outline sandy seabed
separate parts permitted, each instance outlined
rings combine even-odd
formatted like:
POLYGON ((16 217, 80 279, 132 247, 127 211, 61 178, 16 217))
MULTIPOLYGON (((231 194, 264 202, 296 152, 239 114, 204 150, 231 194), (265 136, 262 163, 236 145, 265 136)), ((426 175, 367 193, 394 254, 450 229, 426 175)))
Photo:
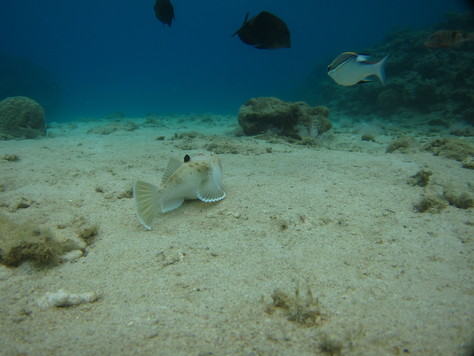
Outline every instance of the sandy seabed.
MULTIPOLYGON (((19 160, 0 160, 0 213, 16 223, 32 223, 48 229, 58 239, 77 239, 78 253, 53 267, 37 269, 32 263, 0 268, 0 355, 411 355, 470 355, 474 338, 474 210, 449 205, 438 213, 419 213, 415 208, 428 189, 441 191, 449 185, 473 195, 474 171, 463 167, 460 162, 419 149, 409 153, 385 153, 388 144, 397 134, 376 135, 375 142, 361 141, 360 134, 349 129, 334 130, 317 148, 279 141, 235 136, 236 118, 216 117, 204 120, 163 121, 153 127, 140 126, 134 131, 118 130, 106 135, 89 130, 109 125, 105 122, 83 122, 52 125, 47 138, 0 142, 0 156, 16 155, 19 160), (222 160, 226 198, 216 204, 190 200, 171 213, 160 214, 152 231, 145 230, 137 220, 131 190, 134 180, 141 179, 158 185, 169 157, 201 152, 214 150, 222 160), (41 305, 47 295, 61 290, 75 297, 88 293, 98 297, 74 306, 41 305), (98 227, 98 234, 82 245, 78 233, 78 220, 98 227), (408 179, 423 169, 433 172, 428 188, 406 183, 408 179)), ((416 136, 420 145, 433 137, 416 136)))

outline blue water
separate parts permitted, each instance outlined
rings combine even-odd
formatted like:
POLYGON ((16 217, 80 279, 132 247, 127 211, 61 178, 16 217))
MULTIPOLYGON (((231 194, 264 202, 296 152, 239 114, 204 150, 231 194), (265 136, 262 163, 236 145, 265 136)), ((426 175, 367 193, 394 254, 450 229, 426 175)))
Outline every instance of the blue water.
POLYGON ((61 97, 58 108, 47 115, 49 121, 67 121, 82 117, 100 117, 120 110, 128 116, 142 116, 148 113, 160 114, 217 113, 236 114, 240 105, 253 96, 277 96, 284 99, 298 100, 295 93, 311 72, 316 63, 333 58, 342 51, 359 50, 381 41, 388 32, 399 26, 426 27, 439 22, 447 11, 467 11, 468 2, 460 0, 401 0, 395 1, 371 0, 359 1, 349 0, 327 1, 305 0, 286 1, 268 0, 210 0, 206 1, 172 0, 176 18, 171 27, 163 25, 154 15, 154 0, 88 0, 78 1, 56 0, 0 0, 1 7, 0 16, 0 51, 13 56, 26 58, 48 69, 60 85, 61 97), (286 22, 291 32, 292 49, 259 50, 243 44, 237 37, 230 37, 241 25, 248 10, 252 16, 263 10, 274 13, 286 22))

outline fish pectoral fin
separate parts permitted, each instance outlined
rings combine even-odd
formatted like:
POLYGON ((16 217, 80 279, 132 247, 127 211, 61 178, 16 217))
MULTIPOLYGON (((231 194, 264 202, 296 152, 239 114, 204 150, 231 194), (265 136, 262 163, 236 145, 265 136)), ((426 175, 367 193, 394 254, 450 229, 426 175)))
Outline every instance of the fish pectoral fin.
POLYGON ((219 201, 225 198, 226 194, 219 185, 220 184, 216 184, 213 180, 208 180, 202 184, 197 193, 197 197, 202 201, 205 202, 214 202, 219 201))
POLYGON ((149 183, 142 181, 137 181, 134 185, 133 189, 133 193, 135 201, 138 218, 144 227, 151 231, 151 226, 159 210, 159 191, 157 187, 149 183))
POLYGON ((180 207, 183 204, 184 200, 183 198, 179 198, 179 199, 168 200, 163 202, 161 206, 161 211, 165 213, 176 209, 180 207))

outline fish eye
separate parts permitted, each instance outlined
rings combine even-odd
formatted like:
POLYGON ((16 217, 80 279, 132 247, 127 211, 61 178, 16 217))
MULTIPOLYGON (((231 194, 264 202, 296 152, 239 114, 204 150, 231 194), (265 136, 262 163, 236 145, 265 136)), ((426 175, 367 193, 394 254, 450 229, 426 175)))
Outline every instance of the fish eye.
POLYGON ((190 161, 191 159, 191 158, 187 153, 184 157, 184 162, 186 163, 190 161))

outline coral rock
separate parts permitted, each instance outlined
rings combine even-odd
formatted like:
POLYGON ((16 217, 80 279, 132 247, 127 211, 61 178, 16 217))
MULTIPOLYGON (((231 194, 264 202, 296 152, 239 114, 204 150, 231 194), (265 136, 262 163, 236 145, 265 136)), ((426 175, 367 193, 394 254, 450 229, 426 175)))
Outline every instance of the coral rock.
POLYGON ((286 102, 277 98, 271 97, 260 97, 251 99, 241 106, 238 117, 239 123, 246 135, 252 135, 261 134, 271 130, 281 135, 300 139, 304 136, 315 135, 319 135, 331 129, 332 125, 328 118, 329 110, 325 107, 312 107, 304 102, 286 102))
POLYGON ((43 108, 35 101, 26 97, 10 97, 0 101, 0 139, 29 138, 34 138, 45 134, 45 114, 43 108))

